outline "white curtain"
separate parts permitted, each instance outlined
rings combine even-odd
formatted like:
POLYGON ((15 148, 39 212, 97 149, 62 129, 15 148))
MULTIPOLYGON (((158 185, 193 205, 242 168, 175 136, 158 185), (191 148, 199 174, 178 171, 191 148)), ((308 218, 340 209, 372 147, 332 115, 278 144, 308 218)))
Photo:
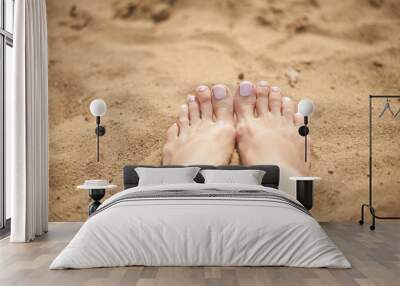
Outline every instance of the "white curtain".
POLYGON ((10 242, 26 242, 30 241, 46 232, 48 228, 48 73, 46 4, 45 0, 19 0, 15 2, 14 43, 14 58, 15 62, 13 74, 13 91, 10 97, 6 99, 6 185, 11 191, 11 231, 10 242))

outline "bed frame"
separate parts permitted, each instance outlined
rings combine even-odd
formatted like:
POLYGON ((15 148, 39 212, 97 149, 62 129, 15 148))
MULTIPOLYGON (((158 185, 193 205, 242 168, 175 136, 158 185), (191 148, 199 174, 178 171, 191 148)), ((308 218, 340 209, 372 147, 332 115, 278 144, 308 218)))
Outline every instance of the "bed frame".
MULTIPOLYGON (((209 169, 232 170, 247 170, 251 169, 264 170, 266 173, 263 178, 262 183, 263 186, 278 189, 279 185, 279 167, 275 165, 264 165, 242 166, 237 165, 221 166, 197 165, 190 165, 193 166, 199 167, 202 169, 209 169)), ((163 168, 180 168, 185 166, 173 165, 160 166, 142 165, 129 165, 124 167, 123 172, 123 177, 124 189, 135 187, 138 185, 139 179, 138 175, 135 170, 136 167, 163 168)), ((204 183, 204 178, 199 172, 194 180, 198 183, 204 183)))

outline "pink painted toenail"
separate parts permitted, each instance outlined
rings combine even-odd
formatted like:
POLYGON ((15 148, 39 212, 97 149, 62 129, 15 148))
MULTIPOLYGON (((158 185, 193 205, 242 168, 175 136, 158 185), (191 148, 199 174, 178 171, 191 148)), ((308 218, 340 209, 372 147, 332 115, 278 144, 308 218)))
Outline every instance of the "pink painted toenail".
POLYGON ((205 91, 209 88, 207 86, 203 85, 199 86, 198 86, 196 90, 200 93, 206 92, 205 91))
POLYGON ((264 87, 268 86, 268 82, 263 80, 264 81, 260 81, 256 84, 261 87, 264 87))
POLYGON ((272 85, 271 90, 275 92, 279 92, 282 90, 277 86, 273 86, 272 85))
POLYGON ((251 82, 245 81, 246 82, 241 82, 239 86, 239 95, 242 96, 247 96, 251 95, 252 91, 252 86, 251 82))
POLYGON ((213 94, 216 99, 222 99, 226 97, 226 91, 225 86, 221 85, 217 85, 213 87, 213 94))
POLYGON ((196 100, 195 96, 191 95, 190 95, 187 97, 187 101, 190 102, 195 102, 196 100))

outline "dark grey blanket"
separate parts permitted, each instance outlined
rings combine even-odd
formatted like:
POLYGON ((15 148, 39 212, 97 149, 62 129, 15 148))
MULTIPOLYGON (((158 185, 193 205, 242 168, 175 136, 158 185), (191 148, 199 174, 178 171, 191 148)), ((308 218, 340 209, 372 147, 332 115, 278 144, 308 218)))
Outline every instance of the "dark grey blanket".
POLYGON ((189 200, 194 198, 197 199, 207 199, 207 200, 215 198, 244 199, 248 200, 251 199, 257 199, 257 201, 263 200, 291 206, 292 207, 306 214, 312 216, 304 206, 297 202, 275 192, 255 190, 228 191, 224 190, 224 191, 213 189, 206 189, 204 190, 174 190, 152 191, 144 191, 130 192, 110 201, 105 204, 100 206, 101 207, 90 216, 93 216, 104 211, 111 207, 127 201, 135 201, 159 199, 177 199, 182 200, 184 199, 189 200))

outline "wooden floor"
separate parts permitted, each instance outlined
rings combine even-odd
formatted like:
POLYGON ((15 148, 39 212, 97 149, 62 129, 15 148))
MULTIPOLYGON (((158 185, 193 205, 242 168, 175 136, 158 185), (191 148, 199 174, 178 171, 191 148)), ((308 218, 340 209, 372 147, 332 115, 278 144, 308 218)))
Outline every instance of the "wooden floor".
POLYGON ((79 229, 82 223, 50 223, 49 233, 35 242, 27 244, 10 244, 7 237, 0 241, 0 286, 35 285, 73 286, 78 285, 165 285, 169 286, 188 285, 253 285, 257 286, 266 285, 380 285, 388 286, 393 285, 400 285, 400 223, 379 223, 375 232, 369 231, 368 226, 360 226, 355 223, 338 224, 336 223, 322 224, 324 228, 351 262, 354 268, 348 270, 332 269, 311 269, 280 267, 135 267, 74 270, 48 270, 49 264, 79 229))

